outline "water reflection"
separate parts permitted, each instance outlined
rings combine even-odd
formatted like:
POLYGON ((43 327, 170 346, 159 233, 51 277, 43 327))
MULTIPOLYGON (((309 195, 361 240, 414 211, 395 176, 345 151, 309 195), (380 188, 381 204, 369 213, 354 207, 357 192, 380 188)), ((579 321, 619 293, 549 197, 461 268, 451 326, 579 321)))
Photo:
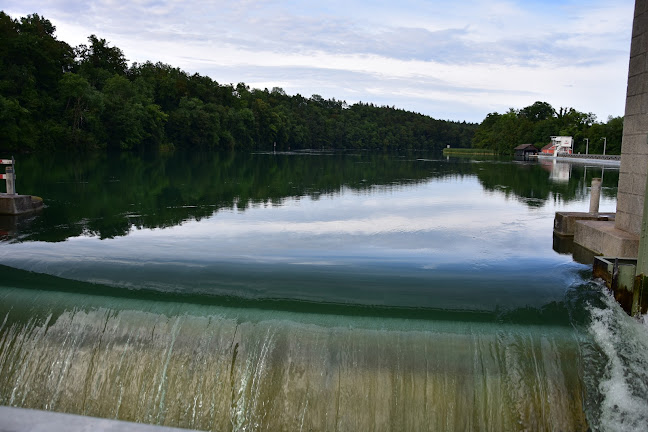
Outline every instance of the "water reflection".
POLYGON ((548 160, 544 159, 539 161, 540 165, 550 173, 550 180, 556 182, 569 182, 573 165, 570 163, 553 160, 548 160))
MULTIPOLYGON (((192 154, 180 153, 151 156, 90 154, 77 157, 55 155, 46 158, 25 155, 20 161, 20 191, 43 197, 47 208, 26 230, 20 230, 19 240, 60 241, 80 235, 94 235, 105 238, 127 235, 134 228, 162 228, 181 224, 188 220, 201 220, 220 211, 240 211, 256 206, 280 205, 284 200, 305 197, 315 200, 347 190, 368 193, 435 181, 450 185, 455 178, 477 178, 485 190, 517 199, 531 207, 540 207, 550 200, 569 202, 581 200, 587 196, 585 185, 595 176, 602 176, 598 171, 574 165, 572 178, 564 184, 551 183, 549 174, 538 165, 491 161, 479 163, 458 159, 440 160, 416 154, 397 156, 386 154, 324 154, 320 153, 264 154, 216 153, 192 154)), ((619 172, 607 171, 604 179, 603 197, 615 198, 619 172)), ((0 231, 14 232, 12 221, 0 220, 0 231)))

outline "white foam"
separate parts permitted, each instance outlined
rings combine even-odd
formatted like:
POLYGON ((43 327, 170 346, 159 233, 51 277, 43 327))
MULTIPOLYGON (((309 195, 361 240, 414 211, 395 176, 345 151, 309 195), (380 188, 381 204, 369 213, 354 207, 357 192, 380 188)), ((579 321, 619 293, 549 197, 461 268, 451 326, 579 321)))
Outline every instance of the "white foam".
POLYGON ((644 316, 641 321, 627 316, 610 296, 606 296, 607 307, 603 309, 591 307, 592 319, 590 331, 595 341, 607 358, 605 376, 600 377, 598 389, 602 398, 599 415, 599 424, 602 430, 611 431, 646 431, 648 427, 648 324, 644 316))

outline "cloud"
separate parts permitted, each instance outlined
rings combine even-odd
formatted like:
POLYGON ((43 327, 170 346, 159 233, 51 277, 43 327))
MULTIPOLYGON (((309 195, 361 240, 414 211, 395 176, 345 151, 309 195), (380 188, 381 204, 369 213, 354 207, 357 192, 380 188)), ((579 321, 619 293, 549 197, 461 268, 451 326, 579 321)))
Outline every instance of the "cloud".
POLYGON ((222 1, 180 0, 119 2, 112 0, 87 2, 52 0, 45 4, 31 0, 7 1, 4 10, 15 17, 37 12, 56 24, 59 38, 75 46, 94 33, 120 48, 131 62, 160 61, 209 76, 221 83, 244 81, 254 87, 282 87, 289 93, 316 94, 352 102, 366 101, 414 110, 440 118, 479 121, 490 111, 525 106, 542 99, 556 106, 572 106, 579 110, 595 112, 601 118, 623 114, 633 7, 633 0, 610 2, 559 1, 467 0, 461 3, 442 1, 361 2, 357 1, 300 2, 289 0, 222 1))

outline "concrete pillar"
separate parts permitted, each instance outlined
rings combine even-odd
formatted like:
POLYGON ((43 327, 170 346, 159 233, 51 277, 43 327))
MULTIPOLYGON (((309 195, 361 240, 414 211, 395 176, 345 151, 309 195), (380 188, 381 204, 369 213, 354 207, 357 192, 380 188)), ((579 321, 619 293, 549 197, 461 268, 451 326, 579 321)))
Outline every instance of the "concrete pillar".
POLYGON ((636 274, 640 275, 648 276, 648 207, 648 200, 644 200, 644 216, 642 220, 642 229, 641 229, 636 274))
POLYGON ((621 162, 615 228, 638 235, 641 231, 642 217, 644 205, 644 196, 648 171, 648 0, 636 0, 631 45, 624 124, 624 129, 621 153, 621 162))
POLYGON ((589 213, 598 213, 599 209, 601 189, 602 179, 600 178, 593 178, 591 185, 590 202, 589 213))

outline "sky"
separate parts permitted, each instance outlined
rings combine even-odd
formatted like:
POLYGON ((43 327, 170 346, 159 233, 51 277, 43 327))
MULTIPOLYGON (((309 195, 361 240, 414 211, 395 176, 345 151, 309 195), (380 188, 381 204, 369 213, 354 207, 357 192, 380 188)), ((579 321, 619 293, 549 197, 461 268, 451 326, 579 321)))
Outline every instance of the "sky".
POLYGON ((35 12, 51 21, 56 28, 56 38, 74 46, 85 43, 92 33, 121 49, 129 62, 163 62, 192 74, 205 75, 222 84, 243 82, 256 89, 282 87, 287 94, 309 97, 315 94, 352 103, 363 101, 422 113, 438 119, 481 122, 488 113, 519 109, 542 100, 556 108, 572 107, 579 111, 594 113, 599 121, 624 114, 634 0, 440 0, 364 0, 297 1, 293 0, 110 0, 88 1, 64 0, 3 0, 0 8, 15 19, 35 12))

